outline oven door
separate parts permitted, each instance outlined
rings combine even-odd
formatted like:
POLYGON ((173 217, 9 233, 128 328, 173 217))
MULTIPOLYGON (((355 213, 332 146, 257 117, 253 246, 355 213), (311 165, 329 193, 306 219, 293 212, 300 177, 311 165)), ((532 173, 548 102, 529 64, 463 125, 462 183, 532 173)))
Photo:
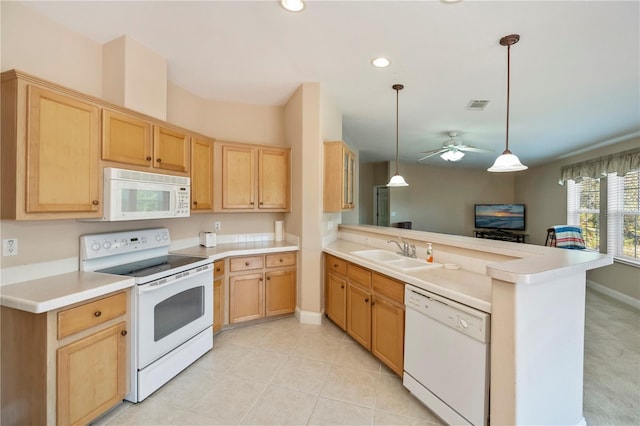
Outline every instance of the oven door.
POLYGON ((207 265, 147 284, 138 286, 137 317, 138 336, 137 340, 138 350, 138 369, 141 369, 187 341, 205 329, 212 326, 213 320, 213 268, 211 263, 207 265))

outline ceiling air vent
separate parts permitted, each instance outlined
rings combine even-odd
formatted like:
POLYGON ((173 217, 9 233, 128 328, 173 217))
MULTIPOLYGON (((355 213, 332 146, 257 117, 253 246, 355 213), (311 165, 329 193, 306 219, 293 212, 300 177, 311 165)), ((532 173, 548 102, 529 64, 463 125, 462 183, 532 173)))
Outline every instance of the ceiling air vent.
POLYGON ((471 100, 465 109, 475 111, 480 111, 484 110, 486 106, 489 102, 489 100, 471 100))

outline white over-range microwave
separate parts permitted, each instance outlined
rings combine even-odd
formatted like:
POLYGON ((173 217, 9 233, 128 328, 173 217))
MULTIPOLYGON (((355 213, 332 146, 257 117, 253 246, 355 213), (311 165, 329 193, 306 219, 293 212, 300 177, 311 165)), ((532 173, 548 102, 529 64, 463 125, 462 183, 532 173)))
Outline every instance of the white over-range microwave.
POLYGON ((102 221, 119 221, 186 217, 190 217, 190 178, 186 177, 159 174, 106 167, 104 171, 104 207, 102 221))

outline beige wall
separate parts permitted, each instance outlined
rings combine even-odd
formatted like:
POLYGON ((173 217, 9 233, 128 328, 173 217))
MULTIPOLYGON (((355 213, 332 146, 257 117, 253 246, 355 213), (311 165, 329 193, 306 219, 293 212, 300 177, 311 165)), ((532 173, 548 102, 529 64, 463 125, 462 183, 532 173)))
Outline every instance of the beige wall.
POLYGON ((514 201, 514 174, 492 174, 484 170, 449 168, 400 163, 399 172, 409 184, 409 187, 391 188, 391 223, 411 220, 413 229, 433 232, 472 236, 474 227, 474 203, 509 203, 514 201))
POLYGON ((2 10, 0 27, 1 49, 0 70, 5 71, 11 69, 18 69, 91 95, 100 97, 102 92, 102 46, 88 39, 79 36, 18 2, 8 1, 1 1, 0 6, 2 10))
MULTIPOLYGON (((1 59, 2 71, 15 68, 90 95, 101 97, 102 87, 102 46, 65 29, 19 3, 1 2, 1 59)), ((194 237, 202 230, 212 230, 214 221, 222 222, 222 234, 274 232, 274 221, 284 219, 283 213, 222 213, 197 215, 182 219, 103 223, 79 222, 70 220, 26 222, 0 221, 0 232, 3 238, 16 237, 19 243, 19 255, 10 257, 0 257, 0 267, 7 267, 79 256, 79 234, 135 229, 147 227, 165 226, 169 228, 173 239, 182 239, 194 237)), ((259 106, 206 100, 169 83, 167 111, 167 121, 219 139, 253 143, 284 145, 284 108, 276 106, 259 106)))

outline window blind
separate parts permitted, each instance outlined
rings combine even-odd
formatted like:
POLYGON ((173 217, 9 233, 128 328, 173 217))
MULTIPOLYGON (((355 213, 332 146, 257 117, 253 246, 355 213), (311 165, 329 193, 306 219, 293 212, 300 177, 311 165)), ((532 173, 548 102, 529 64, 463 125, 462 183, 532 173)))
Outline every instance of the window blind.
POLYGON ((607 193, 607 252, 616 258, 640 264, 640 170, 636 170, 620 177, 614 173, 609 174, 607 178, 608 184, 607 193))

